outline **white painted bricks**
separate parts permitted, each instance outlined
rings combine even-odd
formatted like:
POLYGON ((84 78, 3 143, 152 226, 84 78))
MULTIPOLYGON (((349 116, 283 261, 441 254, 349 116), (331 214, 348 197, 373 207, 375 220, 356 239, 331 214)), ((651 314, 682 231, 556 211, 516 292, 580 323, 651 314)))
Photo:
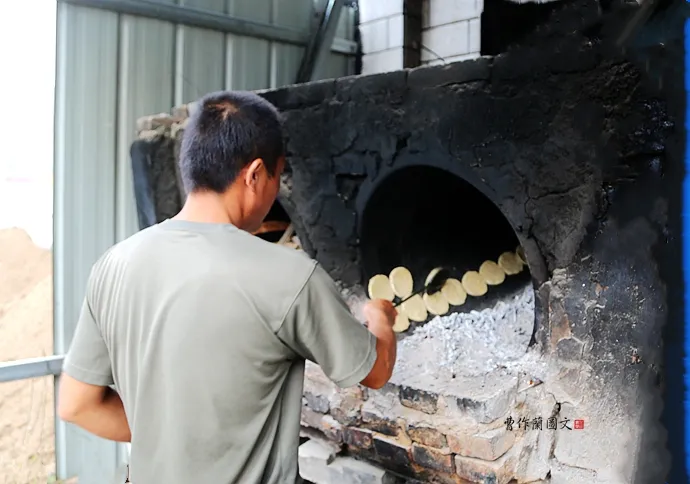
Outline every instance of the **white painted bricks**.
POLYGON ((424 0, 422 15, 422 46, 421 56, 422 64, 435 65, 460 61, 479 57, 481 49, 481 15, 483 11, 484 0, 424 0))
POLYGON ((402 15, 404 10, 404 0, 360 0, 359 3, 360 25, 368 22, 396 15, 402 15))
POLYGON ((403 69, 403 57, 404 53, 402 48, 397 48, 370 54, 364 55, 362 61, 362 73, 367 74, 388 72, 403 69))
POLYGON ((405 33, 404 0, 362 0, 359 2, 360 8, 360 29, 363 57, 362 74, 368 74, 386 72, 402 69, 404 65, 403 47, 405 39, 405 33))
POLYGON ((422 14, 422 28, 426 29, 480 17, 483 10, 483 0, 424 0, 422 14))
POLYGON ((386 18, 373 21, 360 25, 360 30, 363 54, 369 54, 389 49, 389 19, 386 18))

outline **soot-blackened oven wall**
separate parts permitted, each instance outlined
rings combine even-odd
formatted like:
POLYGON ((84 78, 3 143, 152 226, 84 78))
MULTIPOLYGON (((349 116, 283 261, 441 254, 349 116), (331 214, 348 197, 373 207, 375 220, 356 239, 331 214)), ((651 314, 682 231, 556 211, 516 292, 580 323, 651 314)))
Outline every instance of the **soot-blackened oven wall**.
MULTIPOLYGON (((444 66, 305 84, 261 93, 286 114, 289 168, 282 180, 280 200, 295 227, 302 247, 331 273, 355 309, 364 296, 367 277, 407 256, 409 265, 426 258, 414 271, 418 278, 455 244, 458 265, 474 263, 518 243, 524 248, 534 293, 526 296, 532 312, 521 359, 497 363, 485 372, 447 372, 446 361, 454 346, 424 362, 424 372, 409 368, 412 357, 405 344, 419 334, 431 340, 454 332, 452 325, 439 334, 427 329, 436 323, 414 325, 401 339, 400 370, 383 390, 336 389, 314 365, 308 365, 302 424, 328 438, 340 452, 373 462, 391 475, 440 482, 562 482, 625 483, 662 482, 670 468, 661 413, 662 326, 683 304, 667 287, 680 287, 678 232, 682 156, 679 115, 683 97, 679 73, 681 40, 672 40, 659 50, 632 49, 625 55, 610 42, 629 15, 618 10, 601 17, 597 3, 582 1, 557 12, 546 30, 503 55, 444 66), (416 243, 413 252, 393 248, 395 240, 406 237, 416 243), (584 429, 570 430, 574 419, 584 422, 584 429), (425 244, 441 247, 424 252, 425 244), (653 61, 665 58, 664 68, 653 61)), ((184 126, 185 108, 166 120, 143 120, 138 147, 147 152, 154 179, 149 180, 159 220, 173 214, 158 209, 181 196, 169 165, 184 126)), ((347 467, 341 457, 326 467, 337 474, 347 467)), ((492 340, 478 329, 474 343, 478 348, 492 340)), ((307 474, 313 459, 300 460, 307 474)))

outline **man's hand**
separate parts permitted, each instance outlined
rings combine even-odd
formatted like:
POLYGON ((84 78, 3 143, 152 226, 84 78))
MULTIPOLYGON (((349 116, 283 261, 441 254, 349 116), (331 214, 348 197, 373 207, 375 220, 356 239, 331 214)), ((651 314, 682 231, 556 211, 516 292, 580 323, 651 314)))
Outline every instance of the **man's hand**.
POLYGON ((377 350, 377 359, 372 369, 365 379, 361 381, 361 384, 370 388, 378 389, 384 386, 388 381, 392 374, 396 358, 397 348, 397 342, 395 334, 392 329, 397 315, 397 311, 391 302, 386 300, 376 299, 368 302, 363 309, 369 331, 377 337, 376 352, 377 350))
POLYGON ((376 299, 367 302, 363 308, 363 313, 366 319, 367 323, 377 320, 384 322, 388 322, 391 328, 392 328, 398 313, 392 302, 382 299, 376 299))

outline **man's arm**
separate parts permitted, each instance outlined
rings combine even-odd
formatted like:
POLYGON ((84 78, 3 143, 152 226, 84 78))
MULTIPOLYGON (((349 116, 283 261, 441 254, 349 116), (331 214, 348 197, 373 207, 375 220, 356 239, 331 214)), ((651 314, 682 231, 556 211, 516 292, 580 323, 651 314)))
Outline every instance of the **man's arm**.
POLYGON ((68 373, 63 373, 60 379, 60 386, 58 414, 62 420, 76 425, 93 434, 106 439, 121 442, 130 442, 132 437, 126 417, 123 404, 117 392, 108 387, 88 384, 73 378, 68 373))
POLYGON ((114 384, 109 352, 90 305, 93 276, 89 279, 89 285, 72 343, 63 365, 63 371, 60 381, 59 395, 57 412, 60 418, 78 426, 100 437, 115 441, 126 442, 131 441, 131 432, 126 417, 122 401, 117 393, 108 386, 114 384))
POLYGON ((369 326, 369 330, 354 318, 331 278, 318 264, 290 307, 277 333, 278 337, 299 355, 320 365, 325 374, 340 387, 348 387, 359 383, 372 388, 381 388, 391 376, 396 356, 396 340, 392 328, 396 313, 391 304, 385 301, 371 301, 365 310, 369 326))
POLYGON ((397 312, 390 301, 380 300, 368 301, 364 308, 364 314, 366 318, 369 331, 377 337, 376 347, 377 357, 376 361, 372 369, 364 380, 362 380, 361 384, 373 389, 378 389, 384 386, 391 377, 396 359, 397 353, 397 341, 396 336, 392 328, 394 323, 397 312))

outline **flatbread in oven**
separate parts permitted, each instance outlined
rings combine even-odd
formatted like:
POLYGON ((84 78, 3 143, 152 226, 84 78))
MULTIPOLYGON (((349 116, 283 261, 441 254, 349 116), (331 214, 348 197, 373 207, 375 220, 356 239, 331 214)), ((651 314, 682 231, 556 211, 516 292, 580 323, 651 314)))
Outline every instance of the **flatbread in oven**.
POLYGON ((371 278, 368 284, 368 291, 370 299, 384 299, 392 302, 395 296, 388 277, 382 274, 378 274, 371 278))
POLYGON ((411 295, 413 291, 413 276, 407 268, 401 266, 394 268, 389 274, 390 284, 395 295, 403 299, 411 295))
POLYGON ((468 295, 475 297, 479 297, 485 295, 488 291, 488 287, 485 281, 478 271, 468 271, 463 275, 461 283, 468 295))
POLYGON ((498 264, 503 271, 508 275, 515 275, 519 273, 523 270, 523 265, 516 254, 517 253, 511 252, 504 252, 499 256, 498 260, 498 264))
POLYGON ((525 254, 524 249, 522 246, 518 246, 516 249, 515 253, 519 260, 523 265, 527 265, 526 257, 525 254))
POLYGON ((419 294, 417 294, 401 304, 399 310, 402 310, 407 316, 411 320, 417 322, 422 322, 426 320, 428 314, 427 312, 427 308, 423 299, 419 294))
POLYGON ((394 332, 398 333, 406 331, 410 327, 410 322, 407 316, 404 311, 398 311, 393 328, 392 328, 394 332))
POLYGON ((462 306, 465 302, 467 297, 467 293, 459 280, 453 278, 449 278, 445 283, 441 291, 443 295, 451 306, 462 306))
POLYGON ((506 274, 502 268, 497 264, 493 261, 487 260, 481 264, 479 269, 479 273, 484 280, 488 285, 499 285, 505 281, 506 274))
POLYGON ((423 297, 424 302, 427 309, 429 313, 440 316, 445 314, 449 311, 450 307, 449 303, 443 295, 441 291, 435 292, 437 293, 429 294, 425 293, 423 297))

